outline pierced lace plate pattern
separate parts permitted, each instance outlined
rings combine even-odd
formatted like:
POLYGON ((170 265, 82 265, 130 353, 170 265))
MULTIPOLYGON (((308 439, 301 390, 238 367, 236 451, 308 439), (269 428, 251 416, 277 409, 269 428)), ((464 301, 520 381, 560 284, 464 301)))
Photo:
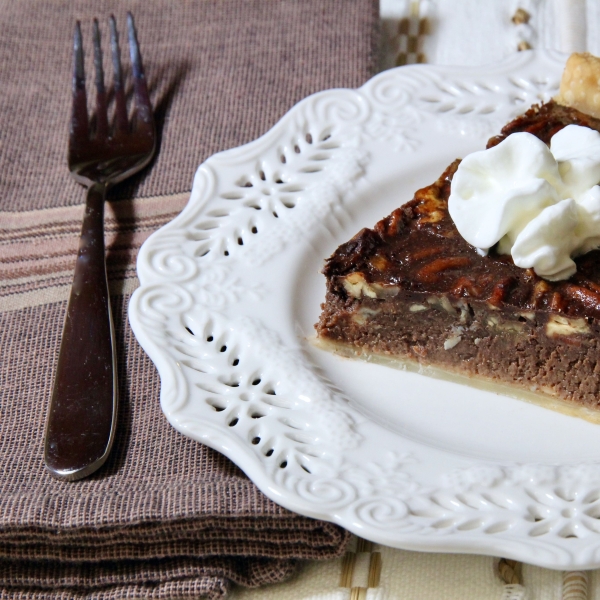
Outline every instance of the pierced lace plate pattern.
MULTIPOLYGON (((138 340, 158 368, 161 380, 161 405, 168 420, 179 431, 224 453, 241 467, 266 495, 295 512, 336 522, 364 538, 400 548, 500 555, 551 568, 567 569, 600 567, 600 461, 535 463, 478 458, 383 426, 355 405, 352 390, 332 381, 307 349, 306 331, 300 331, 292 309, 306 270, 304 255, 331 237, 330 249, 359 229, 351 229, 365 195, 381 176, 403 166, 434 160, 439 175, 447 164, 433 152, 441 140, 464 140, 476 150, 506 122, 535 102, 549 99, 557 90, 565 58, 555 54, 523 52, 492 68, 463 69, 422 65, 398 68, 381 73, 358 90, 328 90, 304 99, 258 141, 210 157, 197 171, 189 203, 180 215, 146 240, 136 265, 141 284, 129 303, 130 322, 138 340)), ((310 277, 323 279, 316 269, 310 277)))

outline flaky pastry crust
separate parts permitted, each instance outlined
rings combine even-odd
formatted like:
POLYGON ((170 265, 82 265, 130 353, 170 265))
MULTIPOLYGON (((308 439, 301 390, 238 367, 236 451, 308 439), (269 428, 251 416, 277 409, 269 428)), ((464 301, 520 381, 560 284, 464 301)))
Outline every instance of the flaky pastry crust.
POLYGON ((571 107, 596 118, 600 118, 600 58, 587 53, 573 53, 567 61, 561 81, 559 94, 555 99, 560 105, 571 107))

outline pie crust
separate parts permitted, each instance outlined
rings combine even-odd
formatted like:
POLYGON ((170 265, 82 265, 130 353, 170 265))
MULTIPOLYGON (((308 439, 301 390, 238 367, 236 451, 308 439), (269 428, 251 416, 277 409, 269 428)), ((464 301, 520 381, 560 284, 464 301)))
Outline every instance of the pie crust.
POLYGON ((587 53, 574 53, 568 59, 562 76, 559 94, 555 100, 560 104, 571 107, 597 118, 600 118, 600 58, 587 53))

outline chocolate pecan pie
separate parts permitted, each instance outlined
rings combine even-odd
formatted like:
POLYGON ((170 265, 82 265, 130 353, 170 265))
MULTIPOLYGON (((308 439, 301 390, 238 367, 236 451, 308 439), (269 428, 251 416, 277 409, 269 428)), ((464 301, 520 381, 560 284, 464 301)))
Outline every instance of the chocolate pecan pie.
MULTIPOLYGON (((338 248, 326 262, 327 296, 316 328, 320 342, 343 354, 377 360, 425 365, 479 380, 495 382, 520 389, 524 396, 559 410, 600 421, 600 249, 576 258, 577 273, 565 281, 550 282, 537 276, 533 270, 516 267, 510 255, 497 254, 493 249, 484 257, 462 238, 447 210, 451 181, 460 161, 454 161, 434 184, 417 191, 413 199, 376 224, 373 229, 364 229, 338 248)), ((488 141, 488 148, 496 145, 513 132, 530 132, 547 144, 554 133, 572 123, 600 131, 600 119, 555 101, 534 106, 502 129, 501 134, 488 141)), ((582 77, 570 77, 578 86, 582 77)))

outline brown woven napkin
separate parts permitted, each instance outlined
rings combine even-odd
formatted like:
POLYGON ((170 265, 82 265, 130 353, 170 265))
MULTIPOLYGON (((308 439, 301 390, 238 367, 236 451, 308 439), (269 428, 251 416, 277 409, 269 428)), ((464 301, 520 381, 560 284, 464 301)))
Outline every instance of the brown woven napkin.
POLYGON ((196 166, 212 153, 252 140, 273 125, 298 99, 323 88, 359 86, 374 73, 376 58, 377 1, 371 0, 305 0, 150 0, 138 1, 0 0, 0 430, 0 598, 152 598, 221 597, 235 581, 252 587, 289 577, 298 559, 323 559, 341 554, 349 537, 339 527, 289 513, 266 498, 235 466, 219 454, 175 432, 161 413, 158 399, 160 383, 154 368, 134 339, 125 314, 129 294, 136 286, 134 263, 138 247, 151 232, 169 220, 185 205, 196 166), (134 12, 161 133, 160 153, 150 168, 125 187, 114 190, 107 211, 108 256, 119 352, 120 406, 116 443, 108 463, 94 476, 76 483, 57 482, 44 471, 42 460, 43 432, 81 219, 84 191, 69 178, 65 162, 70 99, 71 38, 75 19, 81 18, 89 60, 92 17, 115 14, 122 31, 126 8, 134 12))

